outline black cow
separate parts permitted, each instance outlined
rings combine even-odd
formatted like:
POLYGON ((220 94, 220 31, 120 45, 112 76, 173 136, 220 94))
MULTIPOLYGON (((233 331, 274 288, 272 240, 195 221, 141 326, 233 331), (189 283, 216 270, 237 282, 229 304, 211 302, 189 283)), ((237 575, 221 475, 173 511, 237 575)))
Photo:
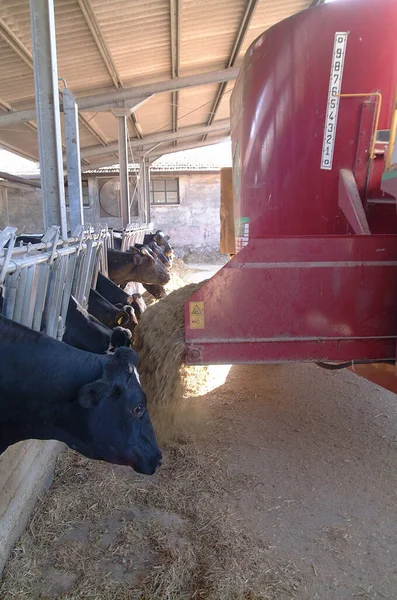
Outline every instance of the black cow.
POLYGON ((98 354, 111 353, 118 347, 123 346, 130 347, 132 335, 130 331, 124 328, 118 327, 112 331, 97 319, 91 315, 71 296, 69 302, 63 338, 63 342, 76 348, 89 352, 98 354))
POLYGON ((143 286, 149 294, 150 294, 156 299, 160 299, 164 298, 167 294, 166 291, 163 286, 159 285, 142 284, 144 285, 143 286))
POLYGON ((161 462, 161 456, 146 407, 146 397, 140 385, 136 370, 137 356, 133 349, 119 348, 112 357, 83 352, 0 316, 0 453, 19 441, 30 439, 59 440, 89 458, 129 466, 139 473, 152 475, 161 462))
POLYGON ((140 293, 130 295, 115 284, 108 278, 99 272, 96 286, 96 290, 105 298, 115 306, 119 308, 123 308, 128 304, 132 306, 134 310, 136 318, 139 320, 142 314, 146 309, 146 305, 140 293))
POLYGON ((97 280, 96 289, 101 295, 114 305, 120 306, 120 305, 124 306, 128 304, 132 305, 133 300, 132 296, 128 294, 114 283, 107 277, 100 272, 99 271, 97 280))
POLYGON ((168 258, 172 259, 173 255, 173 248, 169 242, 170 236, 164 234, 161 230, 157 230, 155 233, 145 234, 143 244, 148 244, 153 241, 159 246, 163 249, 164 253, 168 258))
POLYGON ((135 293, 131 295, 133 299, 131 305, 134 309, 136 317, 137 317, 138 321, 140 320, 142 315, 145 311, 147 307, 145 302, 141 294, 139 293, 135 293))
POLYGON ((134 309, 130 304, 120 308, 114 305, 105 298, 97 291, 91 288, 89 295, 88 306, 89 313, 110 329, 119 326, 126 328, 133 332, 138 322, 135 314, 134 309))
POLYGON ((132 248, 127 252, 123 252, 112 249, 107 250, 109 278, 117 285, 126 285, 131 281, 150 284, 163 285, 169 282, 170 278, 169 272, 164 266, 152 253, 148 248, 144 247, 140 250, 132 248))

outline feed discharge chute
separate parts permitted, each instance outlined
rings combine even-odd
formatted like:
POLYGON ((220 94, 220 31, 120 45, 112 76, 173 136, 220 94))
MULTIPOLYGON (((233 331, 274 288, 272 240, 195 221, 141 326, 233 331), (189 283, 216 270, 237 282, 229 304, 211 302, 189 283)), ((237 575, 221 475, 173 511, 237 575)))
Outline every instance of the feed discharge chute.
MULTIPOLYGON (((397 321, 397 140, 397 2, 393 0, 347 0, 311 8, 277 24, 255 40, 246 53, 231 99, 233 170, 233 196, 222 213, 233 214, 234 230, 233 258, 186 302, 185 327, 187 361, 192 364, 289 362, 294 361, 394 361, 396 356, 397 321)), ((395 381, 393 365, 387 374, 378 367, 362 367, 372 380, 371 370, 395 381)))

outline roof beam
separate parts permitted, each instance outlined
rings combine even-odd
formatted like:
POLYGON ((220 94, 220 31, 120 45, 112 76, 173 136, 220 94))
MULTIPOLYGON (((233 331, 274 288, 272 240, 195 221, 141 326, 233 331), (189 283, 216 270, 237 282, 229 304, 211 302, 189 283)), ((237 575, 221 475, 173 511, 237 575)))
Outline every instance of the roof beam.
MULTIPOLYGON (((151 146, 163 142, 188 137, 212 133, 219 131, 230 130, 230 121, 226 119, 217 122, 210 126, 195 126, 182 128, 177 132, 161 132, 149 135, 144 138, 144 140, 131 140, 129 146, 132 148, 137 148, 149 145, 151 146)), ((118 151, 118 143, 116 142, 104 147, 100 146, 86 147, 81 150, 81 158, 88 158, 94 156, 98 156, 118 151)))
POLYGON ((218 138, 215 139, 211 138, 204 141, 193 142, 184 144, 177 147, 171 146, 156 150, 155 152, 151 153, 138 152, 135 156, 140 157, 146 156, 149 160, 156 159, 164 155, 182 151, 194 149, 217 144, 230 141, 230 136, 227 136, 218 138))
POLYGON ((86 21, 98 49, 101 55, 106 67, 115 87, 118 89, 123 87, 123 83, 111 56, 109 49, 103 35, 90 0, 77 0, 82 13, 86 21))
MULTIPOLYGON (((10 104, 3 99, 0 98, 0 108, 6 111, 10 112, 14 111, 14 109, 11 104, 10 104)), ((35 122, 27 121, 26 121, 22 124, 24 125, 30 130, 36 132, 37 132, 37 126, 35 122)))
MULTIPOLYGON (((93 7, 90 0, 77 0, 82 13, 86 21, 96 45, 114 85, 118 89, 123 88, 123 82, 114 62, 98 21, 93 7)), ((134 114, 130 114, 130 120, 131 124, 138 138, 142 138, 141 128, 134 114)))
MULTIPOLYGON (((1 18, 0 20, 0 35, 8 45, 28 66, 32 72, 34 70, 32 54, 16 35, 5 23, 1 18)), ((100 142, 105 145, 107 143, 102 133, 97 130, 93 125, 88 123, 87 119, 81 115, 80 121, 93 136, 100 142)), ((36 131, 37 129, 36 125, 32 123, 29 123, 31 129, 36 131)), ((33 117, 28 121, 33 120, 37 117, 33 117)), ((13 114, 11 111, 7 114, 13 114)))
MULTIPOLYGON (((248 0, 244 14, 236 37, 229 58, 227 65, 227 68, 232 68, 235 64, 240 52, 243 42, 259 0, 248 0)), ((217 91, 207 124, 211 125, 215 118, 227 86, 227 82, 222 82, 217 91)))
MULTIPOLYGON (((76 98, 80 111, 83 110, 89 111, 97 107, 122 100, 142 99, 142 97, 158 93, 168 92, 207 84, 233 80, 237 78, 239 68, 233 67, 219 71, 215 71, 172 79, 133 87, 120 90, 109 91, 104 93, 76 98)), ((32 108, 24 110, 0 115, 0 127, 34 119, 36 118, 35 108, 32 108)))
POLYGON ((38 156, 27 152, 24 152, 12 145, 7 143, 2 140, 0 142, 0 147, 14 154, 16 154, 28 160, 31 160, 37 163, 39 160, 38 156))
MULTIPOLYGON (((171 75, 172 79, 179 77, 180 61, 180 48, 181 26, 181 22, 182 0, 170 0, 170 30, 171 52, 171 75)), ((178 126, 178 91, 172 91, 172 131, 176 133, 178 126)), ((176 145, 177 141, 174 141, 174 145, 176 145)))
POLYGON ((24 61, 31 70, 33 70, 33 60, 32 55, 29 51, 10 28, 6 24, 3 19, 0 19, 0 35, 11 49, 24 61))

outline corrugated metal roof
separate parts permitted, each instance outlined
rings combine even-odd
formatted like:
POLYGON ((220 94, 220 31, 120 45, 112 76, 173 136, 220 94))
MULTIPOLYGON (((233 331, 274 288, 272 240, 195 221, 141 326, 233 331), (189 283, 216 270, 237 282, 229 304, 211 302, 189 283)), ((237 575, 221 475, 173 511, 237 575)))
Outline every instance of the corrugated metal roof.
MULTIPOLYGON (((308 7, 312 0, 191 0, 141 0, 135 2, 120 0, 55 0, 56 33, 59 77, 64 77, 75 96, 87 95, 169 79, 172 77, 172 25, 174 21, 172 6, 180 9, 176 38, 178 47, 174 76, 185 76, 223 69, 233 64, 238 66, 249 44, 263 31, 280 20, 308 7), (239 32, 249 6, 254 9, 244 35, 238 40, 239 32), (110 67, 104 58, 104 48, 110 58, 110 67), (100 32, 100 42, 94 37, 93 30, 100 32), (237 42, 240 49, 231 60, 237 42)), ((29 0, 2 0, 0 4, 0 111, 25 109, 34 106, 34 91, 30 26, 29 0), (18 53, 10 42, 10 36, 18 46, 18 53)), ((170 132, 178 128, 206 124, 212 119, 218 120, 228 118, 230 96, 234 83, 229 81, 213 116, 214 103, 219 90, 219 83, 183 89, 176 93, 165 93, 154 95, 135 112, 138 128, 129 119, 129 131, 131 138, 137 137, 140 130, 144 136, 160 131, 170 132), (173 103, 177 99, 177 123, 173 122, 173 103)), ((80 121, 80 141, 84 149, 117 142, 117 119, 109 112, 83 112, 80 121)), ((0 128, 0 146, 16 151, 25 156, 38 159, 36 134, 33 123, 0 128)), ((86 158, 85 164, 117 160, 117 153, 110 152, 99 157, 86 158)), ((199 141, 203 136, 179 140, 178 145, 199 141)), ((164 146, 169 148, 170 143, 165 141, 164 146)), ((224 132, 216 135, 224 138, 224 132)))

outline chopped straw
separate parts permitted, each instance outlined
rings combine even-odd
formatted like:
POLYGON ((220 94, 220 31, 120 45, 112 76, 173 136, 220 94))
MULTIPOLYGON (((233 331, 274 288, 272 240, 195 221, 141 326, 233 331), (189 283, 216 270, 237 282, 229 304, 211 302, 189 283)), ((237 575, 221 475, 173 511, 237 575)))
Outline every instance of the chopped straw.
POLYGON ((184 326, 184 306, 189 297, 202 286, 204 282, 196 284, 191 284, 174 291, 163 299, 146 310, 135 332, 134 347, 139 356, 139 363, 138 368, 142 386, 148 398, 149 411, 160 443, 178 437, 181 426, 186 427, 193 417, 194 409, 193 403, 188 401, 182 384, 189 379, 189 375, 194 373, 195 367, 182 367, 185 355, 184 326))

